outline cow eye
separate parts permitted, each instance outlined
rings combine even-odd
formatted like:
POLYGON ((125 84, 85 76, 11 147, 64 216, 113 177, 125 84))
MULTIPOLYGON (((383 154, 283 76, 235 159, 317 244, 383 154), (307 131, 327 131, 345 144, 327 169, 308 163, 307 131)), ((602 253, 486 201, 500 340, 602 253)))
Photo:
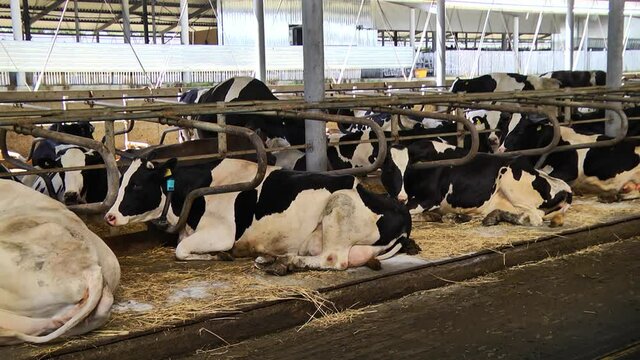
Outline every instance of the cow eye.
POLYGON ((132 190, 135 191, 139 191, 143 189, 142 185, 138 184, 133 184, 132 190))

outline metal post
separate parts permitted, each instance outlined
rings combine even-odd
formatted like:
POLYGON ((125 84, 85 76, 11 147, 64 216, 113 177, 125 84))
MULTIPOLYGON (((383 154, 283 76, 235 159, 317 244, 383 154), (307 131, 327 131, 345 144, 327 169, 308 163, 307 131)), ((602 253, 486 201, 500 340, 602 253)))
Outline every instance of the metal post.
POLYGON ((519 37, 520 33, 519 28, 519 17, 515 16, 513 20, 513 47, 515 63, 515 71, 516 73, 520 73, 520 69, 519 46, 519 37))
MULTIPOLYGON (((607 69, 606 86, 612 88, 619 88, 621 85, 621 81, 623 66, 623 60, 622 56, 623 50, 624 22, 624 10, 625 0, 617 0, 615 1, 609 1, 609 5, 607 41, 607 69)), ((608 110, 607 118, 609 119, 605 124, 605 134, 612 137, 616 136, 621 126, 621 119, 608 110)))
POLYGON ((152 2, 151 6, 152 12, 152 27, 153 39, 153 43, 156 44, 157 42, 157 36, 156 17, 156 1, 158 0, 151 0, 152 2))
POLYGON ((131 39, 130 17, 129 10, 129 0, 121 0, 122 11, 122 15, 124 42, 126 43, 130 43, 131 39))
POLYGON ((415 49, 415 41, 416 23, 416 19, 415 12, 416 14, 415 8, 411 8, 410 13, 410 45, 412 49, 415 49))
MULTIPOLYGON (((189 17, 188 0, 180 0, 180 24, 181 32, 180 30, 181 40, 181 45, 189 45, 189 17)), ((183 72, 182 77, 182 83, 187 84, 191 82, 191 72, 183 72)))
POLYGON ((573 66, 573 60, 574 38, 574 15, 573 11, 574 5, 574 0, 567 0, 567 8, 565 20, 565 62, 564 66, 566 70, 572 70, 573 66))
POLYGON ((74 0, 74 12, 75 26, 76 38, 76 42, 80 42, 80 25, 78 11, 78 0, 74 0))
POLYGON ((148 12, 148 4, 147 0, 143 0, 141 1, 142 11, 142 15, 143 31, 145 44, 149 44, 149 33, 148 12))
POLYGON ((253 6, 254 14, 256 18, 257 30, 256 32, 257 36, 256 46, 257 52, 257 59, 256 78, 262 81, 266 81, 266 66, 265 43, 264 13, 263 4, 263 0, 253 0, 253 6))
MULTIPOLYGON (((20 10, 20 4, 19 0, 10 0, 10 9, 12 24, 13 36, 14 40, 21 41, 23 40, 22 25, 20 10)), ((16 88, 19 89, 26 87, 26 74, 23 72, 16 72, 16 88)))
POLYGON ((589 70, 589 55, 588 51, 589 43, 589 16, 587 16, 584 22, 583 43, 583 67, 585 71, 589 70))
MULTIPOLYGON (((324 100, 324 52, 323 29, 323 0, 304 0, 302 4, 303 52, 304 70, 303 74, 304 84, 304 97, 307 102, 316 102, 324 100)), ((308 171, 325 171, 327 167, 326 123, 322 121, 305 120, 305 134, 306 142, 309 147, 306 153, 306 166, 308 171)))
POLYGON ((446 43, 445 24, 445 0, 437 0, 437 15, 436 38, 437 36, 436 45, 436 86, 445 86, 445 47, 446 43))
POLYGON ((216 3, 215 12, 217 29, 218 41, 218 45, 224 45, 224 30, 222 4, 222 0, 217 0, 216 3))
POLYGON ((31 32, 30 34, 31 26, 31 21, 30 17, 29 10, 28 0, 23 0, 23 15, 22 19, 24 26, 24 40, 29 41, 31 40, 31 32))

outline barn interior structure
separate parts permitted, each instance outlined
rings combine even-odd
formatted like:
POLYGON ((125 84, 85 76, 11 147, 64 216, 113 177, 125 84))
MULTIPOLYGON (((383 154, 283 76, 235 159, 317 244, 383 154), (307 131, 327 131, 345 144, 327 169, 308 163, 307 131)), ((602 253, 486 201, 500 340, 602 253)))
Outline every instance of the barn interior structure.
POLYGON ((627 0, 157 0, 0 0, 0 359, 293 358, 602 358, 631 359, 640 357, 640 101, 640 2, 627 0))

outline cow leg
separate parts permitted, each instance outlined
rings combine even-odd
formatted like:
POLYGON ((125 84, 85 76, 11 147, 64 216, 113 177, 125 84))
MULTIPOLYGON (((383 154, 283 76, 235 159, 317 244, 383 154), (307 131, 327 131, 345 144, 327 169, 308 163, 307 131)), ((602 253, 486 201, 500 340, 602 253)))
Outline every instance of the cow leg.
POLYGON ((524 212, 520 214, 513 213, 498 209, 491 211, 483 220, 482 223, 485 226, 491 226, 499 224, 501 222, 505 222, 516 225, 539 226, 544 222, 541 216, 535 212, 524 212))
POLYGON ((175 252, 177 260, 228 260, 228 254, 212 254, 212 253, 229 251, 233 248, 234 242, 234 234, 231 227, 225 226, 200 228, 195 232, 181 241, 178 245, 175 252))

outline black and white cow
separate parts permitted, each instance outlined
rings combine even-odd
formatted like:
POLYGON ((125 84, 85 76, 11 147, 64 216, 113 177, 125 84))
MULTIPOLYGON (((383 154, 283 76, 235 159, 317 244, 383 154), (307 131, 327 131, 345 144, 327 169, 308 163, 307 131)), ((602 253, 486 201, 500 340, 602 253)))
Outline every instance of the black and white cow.
MULTIPOLYGON (((411 221, 408 211, 396 200, 383 195, 374 194, 363 188, 353 176, 334 176, 286 170, 275 167, 268 167, 265 178, 255 190, 213 195, 197 199, 192 208, 185 228, 181 232, 181 240, 176 249, 176 258, 182 260, 202 260, 217 259, 216 253, 230 251, 233 255, 242 257, 263 255, 278 256, 278 261, 267 266, 268 271, 279 274, 295 269, 344 269, 363 265, 375 258, 386 258, 412 243, 410 239, 411 221)), ((171 181, 175 183, 167 216, 168 223, 175 224, 186 196, 192 189, 250 181, 255 175, 258 166, 252 162, 234 159, 225 159, 192 166, 178 167, 175 159, 159 164, 137 158, 125 172, 115 203, 104 218, 112 226, 153 220, 160 217, 167 200, 167 182, 171 181)))
POLYGON ((572 191, 567 183, 536 170, 526 159, 509 159, 489 154, 479 154, 469 162, 459 166, 445 166, 427 169, 414 169, 410 165, 418 161, 431 161, 462 157, 466 151, 447 144, 435 141, 422 140, 407 146, 393 146, 385 161, 381 179, 389 194, 406 203, 411 213, 417 214, 424 211, 486 216, 482 224, 493 225, 501 221, 505 221, 517 224, 540 226, 546 218, 552 220, 552 225, 561 225, 564 212, 569 208, 572 200, 572 191))
MULTIPOLYGON (((43 138, 35 138, 32 146, 32 150, 29 155, 33 165, 42 167, 43 168, 51 167, 57 158, 56 149, 61 143, 51 139, 43 138)), ((88 122, 78 122, 76 123, 57 123, 50 126, 48 130, 77 136, 86 138, 93 139, 93 133, 94 129, 93 125, 88 122)))
POLYGON ((540 77, 533 75, 524 75, 513 73, 491 73, 479 77, 468 79, 463 79, 457 78, 451 86, 450 91, 454 93, 472 93, 493 92, 523 90, 559 89, 561 83, 555 79, 540 77))
MULTIPOLYGON (((377 142, 367 142, 376 138, 371 129, 366 129, 343 134, 332 134, 328 136, 327 159, 330 170, 347 169, 368 166, 374 163, 377 157, 378 151, 377 142), (345 142, 362 141, 357 144, 340 144, 332 147, 331 143, 345 142)), ((296 149, 285 149, 273 153, 276 158, 276 165, 287 169, 298 170, 306 170, 306 158, 304 152, 296 149)), ((476 110, 465 114, 478 130, 497 129, 501 114, 497 111, 476 110)), ((408 137, 424 135, 434 135, 452 133, 457 132, 457 124, 444 121, 441 126, 429 129, 419 128, 408 130, 400 130, 398 133, 400 137, 408 137)), ((479 134, 479 152, 491 152, 498 148, 499 138, 495 131, 479 134)), ((286 147, 290 145, 287 141, 281 138, 274 138, 266 141, 266 148, 286 147)), ((451 144, 457 144, 457 135, 444 135, 436 139, 451 144)), ((470 136, 466 136, 464 142, 464 148, 470 148, 471 144, 470 136)), ((411 144, 415 139, 400 140, 399 143, 405 145, 411 144)), ((391 137, 391 133, 385 132, 387 138, 391 137)))
MULTIPOLYGON (((640 197, 640 147, 637 142, 622 142, 613 146, 587 149, 581 149, 550 153, 542 165, 541 170, 570 184, 576 192, 598 194, 603 201, 611 201, 623 199, 631 199, 640 197)), ((553 133, 553 129, 551 125, 545 122, 534 122, 526 116, 515 116, 510 121, 499 151, 514 151, 524 149, 543 147, 550 143, 553 133)), ((560 126, 561 139, 559 145, 582 144, 611 139, 600 134, 582 134, 567 126, 560 126)), ((539 157, 532 157, 531 162, 537 162, 539 157)))
MULTIPOLYGON (((191 89, 181 94, 179 98, 179 102, 187 104, 191 104, 198 103, 202 95, 210 89, 191 89)), ((178 142, 181 143, 197 139, 196 133, 194 129, 188 128, 183 128, 179 131, 178 142)), ((191 116, 187 116, 187 119, 191 119, 191 116)))
MULTIPOLYGON (((305 144, 305 133, 304 122, 296 119, 286 119, 272 116, 249 114, 227 114, 225 122, 229 125, 241 126, 260 131, 267 138, 272 138, 279 137, 284 138, 292 144, 305 144)), ((257 100, 255 101, 279 100, 273 94, 266 84, 257 79, 249 77, 233 77, 219 84, 202 94, 198 102, 199 103, 231 102, 257 100)), ((217 115, 199 115, 198 120, 209 122, 217 122, 217 115)), ((216 136, 216 134, 203 131, 198 131, 201 137, 209 137, 216 136)))
POLYGON ((0 274, 0 346, 24 342, 43 343, 62 337, 85 333, 104 325, 109 317, 114 294, 120 279, 120 268, 117 258, 105 243, 87 228, 81 219, 62 204, 13 181, 0 179, 0 274))
MULTIPOLYGON (((441 126, 444 122, 440 120, 429 118, 422 118, 413 116, 401 115, 400 116, 398 124, 400 130, 409 130, 423 128, 429 129, 441 126)), ((351 112, 350 116, 364 117, 372 120, 378 124, 384 131, 391 131, 392 118, 397 115, 381 112, 376 112, 369 110, 359 110, 351 112)), ((342 133, 347 133, 361 131, 368 129, 369 126, 357 124, 345 124, 339 123, 338 126, 342 133)))
MULTIPOLYGON (((106 196, 108 188, 107 181, 107 174, 105 169, 89 169, 85 170, 78 170, 55 173, 51 173, 47 175, 50 179, 53 187, 54 194, 50 194, 45 182, 39 175, 27 175, 20 178, 21 182, 28 187, 30 187, 39 192, 57 199, 65 204, 70 205, 81 203, 91 203, 103 201, 106 196)), ((94 151, 75 145, 57 145, 54 150, 56 156, 53 161, 47 160, 44 164, 45 168, 68 168, 103 164, 104 162, 100 154, 94 151)))
POLYGON ((539 77, 555 79, 559 81, 561 88, 570 87, 602 86, 606 85, 606 72, 598 70, 596 71, 573 71, 564 70, 560 71, 555 71, 544 73, 539 77))

